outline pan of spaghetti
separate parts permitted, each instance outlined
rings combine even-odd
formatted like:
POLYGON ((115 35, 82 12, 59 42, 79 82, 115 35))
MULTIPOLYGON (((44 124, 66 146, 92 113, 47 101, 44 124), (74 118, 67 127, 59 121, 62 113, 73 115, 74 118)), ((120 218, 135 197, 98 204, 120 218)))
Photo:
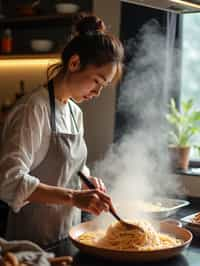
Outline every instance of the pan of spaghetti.
POLYGON ((193 234, 195 236, 199 238, 200 236, 200 212, 196 212, 198 213, 194 213, 182 218, 181 217, 181 221, 185 226, 186 228, 190 230, 193 234))
POLYGON ((102 258, 118 261, 125 261, 129 262, 138 261, 142 262, 149 261, 157 261, 170 258, 180 254, 183 250, 189 246, 192 240, 192 233, 188 230, 171 223, 161 222, 156 226, 155 226, 150 222, 146 220, 130 220, 135 224, 139 225, 144 230, 132 229, 126 228, 122 223, 117 222, 101 228, 97 222, 93 221, 82 223, 71 228, 69 232, 69 236, 75 246, 82 252, 91 255, 98 256, 102 258))
POLYGON ((165 219, 175 213, 181 208, 186 206, 190 204, 190 202, 185 200, 168 198, 155 197, 148 200, 140 200, 140 199, 132 201, 125 201, 121 200, 117 202, 116 203, 117 208, 122 214, 122 216, 126 216, 127 212, 125 211, 131 209, 135 212, 141 213, 141 215, 145 215, 145 214, 154 219, 165 219))

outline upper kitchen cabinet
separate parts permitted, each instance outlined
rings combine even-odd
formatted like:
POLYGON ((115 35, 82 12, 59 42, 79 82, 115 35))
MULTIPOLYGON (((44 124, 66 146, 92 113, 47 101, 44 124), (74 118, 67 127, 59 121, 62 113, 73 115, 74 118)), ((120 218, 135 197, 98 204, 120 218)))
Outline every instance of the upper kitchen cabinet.
POLYGON ((1 38, 0 55, 2 58, 6 57, 21 56, 29 56, 40 57, 44 55, 54 54, 60 51, 64 45, 69 33, 70 26, 74 15, 77 11, 93 11, 93 0, 69 0, 71 1, 63 0, 31 0, 0 0, 0 32, 1 38), (9 47, 9 43, 6 42, 7 37, 12 39, 12 47, 9 47))

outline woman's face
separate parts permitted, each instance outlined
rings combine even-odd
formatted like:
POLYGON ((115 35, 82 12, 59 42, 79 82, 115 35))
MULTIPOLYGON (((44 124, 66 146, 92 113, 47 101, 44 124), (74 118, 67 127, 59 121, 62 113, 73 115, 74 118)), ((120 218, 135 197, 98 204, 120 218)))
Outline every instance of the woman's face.
POLYGON ((68 85, 70 92, 70 96, 75 102, 79 103, 85 101, 90 100, 94 97, 98 97, 100 94, 103 88, 108 86, 111 83, 115 76, 117 72, 117 64, 111 63, 110 63, 103 66, 99 67, 92 65, 87 66, 84 70, 79 71, 79 70, 72 72, 69 74, 67 79, 68 85))

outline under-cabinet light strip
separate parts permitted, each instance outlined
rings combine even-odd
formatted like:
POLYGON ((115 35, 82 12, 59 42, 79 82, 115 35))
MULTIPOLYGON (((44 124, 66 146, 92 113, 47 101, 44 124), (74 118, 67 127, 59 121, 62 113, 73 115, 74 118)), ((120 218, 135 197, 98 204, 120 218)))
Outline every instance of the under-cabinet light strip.
POLYGON ((49 58, 51 59, 8 59, 1 59, 0 62, 0 67, 3 66, 17 66, 15 67, 24 66, 35 66, 48 65, 53 64, 59 62, 59 59, 49 58))
POLYGON ((177 0, 169 0, 172 2, 183 5, 194 8, 196 8, 200 9, 200 5, 188 2, 189 1, 177 0))

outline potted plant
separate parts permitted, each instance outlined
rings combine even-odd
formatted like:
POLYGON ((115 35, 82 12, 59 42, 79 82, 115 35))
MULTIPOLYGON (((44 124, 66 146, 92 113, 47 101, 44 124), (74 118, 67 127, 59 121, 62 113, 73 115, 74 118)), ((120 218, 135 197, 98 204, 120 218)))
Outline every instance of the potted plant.
POLYGON ((170 124, 169 137, 169 149, 172 161, 173 168, 184 170, 187 170, 189 165, 189 156, 191 147, 199 148, 197 144, 196 146, 194 142, 194 138, 200 131, 200 111, 196 110, 194 106, 194 102, 192 98, 187 101, 182 101, 179 111, 177 107, 174 99, 170 99, 169 112, 166 116, 167 120, 170 124))

